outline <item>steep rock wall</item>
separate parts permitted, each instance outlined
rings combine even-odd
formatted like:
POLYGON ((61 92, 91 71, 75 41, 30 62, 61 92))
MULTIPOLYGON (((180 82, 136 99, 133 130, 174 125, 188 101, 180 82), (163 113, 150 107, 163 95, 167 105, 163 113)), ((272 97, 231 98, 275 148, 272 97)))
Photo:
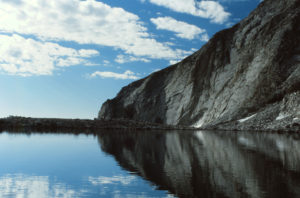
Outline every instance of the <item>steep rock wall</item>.
MULTIPOLYGON (((152 74, 123 88, 114 99, 106 101, 99 112, 99 119, 107 119, 118 118, 163 123, 167 124, 211 127, 222 126, 227 123, 233 123, 243 118, 273 107, 272 114, 276 119, 279 115, 281 106, 285 104, 283 99, 300 90, 300 30, 299 26, 300 16, 300 0, 265 0, 245 19, 231 28, 219 32, 205 45, 199 50, 179 63, 152 74)), ((297 121, 299 114, 294 112, 288 113, 292 123, 297 121)), ((251 125, 247 127, 239 127, 245 129, 263 129, 263 125, 251 125)), ((259 120, 273 121, 269 114, 265 113, 259 120)), ((293 108, 300 108, 300 104, 295 102, 293 108)))

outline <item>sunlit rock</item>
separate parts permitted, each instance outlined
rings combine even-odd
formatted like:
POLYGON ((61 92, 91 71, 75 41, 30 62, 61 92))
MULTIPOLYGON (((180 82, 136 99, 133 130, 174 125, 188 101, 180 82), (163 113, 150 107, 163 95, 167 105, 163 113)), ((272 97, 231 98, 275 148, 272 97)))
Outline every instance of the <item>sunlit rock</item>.
POLYGON ((292 98, 299 98, 300 84, 300 31, 299 27, 300 15, 300 0, 265 0, 246 18, 231 28, 216 33, 211 40, 198 51, 180 62, 165 69, 154 73, 145 78, 130 84, 122 89, 115 98, 104 103, 99 113, 99 119, 123 118, 134 120, 155 122, 167 124, 192 126, 217 129, 258 130, 290 130, 297 131, 300 127, 300 122, 293 118, 299 117, 299 101, 292 98), (256 116, 243 122, 241 120, 255 114, 256 116))

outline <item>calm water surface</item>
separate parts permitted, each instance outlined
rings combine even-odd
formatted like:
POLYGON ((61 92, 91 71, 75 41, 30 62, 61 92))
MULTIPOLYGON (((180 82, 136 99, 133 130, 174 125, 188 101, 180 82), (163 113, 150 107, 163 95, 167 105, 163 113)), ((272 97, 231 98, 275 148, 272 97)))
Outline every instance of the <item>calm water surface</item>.
POLYGON ((37 198, 50 197, 150 197, 214 197, 218 198, 251 197, 255 198, 264 197, 300 197, 300 142, 297 135, 244 132, 239 133, 227 132, 179 132, 148 132, 102 132, 97 135, 53 134, 44 134, 34 133, 28 134, 4 132, 0 134, 0 198, 21 197, 37 198))

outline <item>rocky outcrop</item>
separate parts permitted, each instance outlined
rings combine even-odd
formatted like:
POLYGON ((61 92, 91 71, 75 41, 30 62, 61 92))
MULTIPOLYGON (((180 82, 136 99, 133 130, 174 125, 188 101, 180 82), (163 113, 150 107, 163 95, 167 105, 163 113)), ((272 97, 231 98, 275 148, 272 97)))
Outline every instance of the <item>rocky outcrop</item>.
POLYGON ((104 103, 99 113, 99 119, 123 118, 127 119, 177 125, 183 125, 217 129, 258 130, 289 130, 296 131, 300 129, 299 113, 300 105, 299 101, 300 85, 300 30, 299 26, 300 16, 300 0, 265 0, 245 19, 238 24, 229 29, 216 33, 211 40, 199 50, 179 63, 152 74, 145 78, 130 84, 122 89, 115 98, 104 103))

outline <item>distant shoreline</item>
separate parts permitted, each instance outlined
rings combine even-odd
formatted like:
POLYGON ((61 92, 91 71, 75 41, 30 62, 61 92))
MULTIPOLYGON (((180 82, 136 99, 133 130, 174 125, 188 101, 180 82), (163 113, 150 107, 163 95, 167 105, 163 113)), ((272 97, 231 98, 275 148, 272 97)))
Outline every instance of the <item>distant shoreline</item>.
POLYGON ((79 130, 88 131, 92 132, 104 129, 119 129, 142 130, 197 130, 197 129, 190 127, 179 126, 165 125, 155 123, 145 122, 140 122, 131 120, 115 119, 110 120, 90 119, 74 119, 52 118, 35 118, 27 117, 11 116, 6 118, 0 118, 0 131, 43 131, 47 132, 54 131, 70 131, 79 130))
POLYGON ((234 132, 245 131, 259 132, 292 133, 299 133, 300 131, 296 129, 291 128, 290 130, 259 130, 255 129, 249 130, 240 130, 233 124, 230 126, 209 127, 203 128, 197 128, 185 126, 181 126, 167 125, 155 123, 130 120, 122 119, 113 119, 109 120, 97 119, 77 119, 55 118, 36 118, 16 116, 11 116, 6 118, 0 118, 0 133, 5 131, 10 132, 51 132, 90 133, 92 134, 100 132, 104 130, 122 130, 126 131, 147 130, 151 131, 160 130, 175 130, 196 131, 200 130, 213 131, 230 131, 234 132))

